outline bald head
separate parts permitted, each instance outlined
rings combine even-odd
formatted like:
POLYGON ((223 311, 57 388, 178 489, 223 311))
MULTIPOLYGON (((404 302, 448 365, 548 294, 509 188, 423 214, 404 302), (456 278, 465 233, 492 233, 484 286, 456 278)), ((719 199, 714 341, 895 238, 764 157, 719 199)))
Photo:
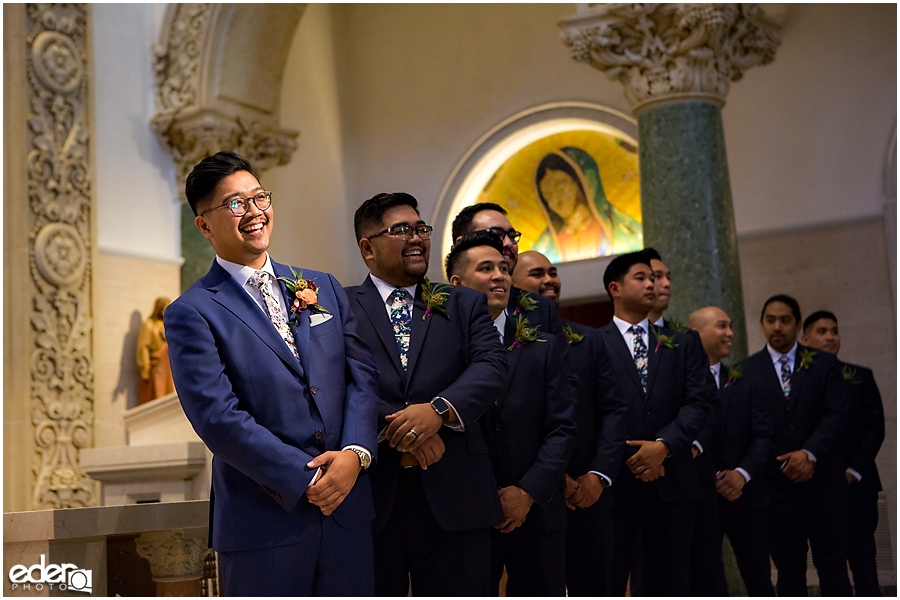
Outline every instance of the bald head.
POLYGON ((558 276, 557 269, 544 255, 536 251, 526 251, 518 255, 517 267, 513 274, 513 285, 522 289, 545 296, 558 303, 561 289, 561 282, 558 276))
POLYGON ((718 363, 724 358, 730 356, 734 337, 731 320, 723 310, 714 306, 709 306, 694 311, 689 317, 688 326, 698 333, 711 365, 718 363))

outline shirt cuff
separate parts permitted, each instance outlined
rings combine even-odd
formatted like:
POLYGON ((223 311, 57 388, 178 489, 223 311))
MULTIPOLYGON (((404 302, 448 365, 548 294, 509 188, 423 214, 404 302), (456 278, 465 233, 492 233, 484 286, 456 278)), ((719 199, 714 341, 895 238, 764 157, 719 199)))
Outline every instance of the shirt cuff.
POLYGON ((307 486, 307 489, 312 486, 315 482, 317 482, 320 477, 322 472, 321 467, 319 467, 312 478, 307 486))
POLYGON ((745 481, 745 483, 749 483, 751 479, 751 478, 749 474, 745 469, 738 467, 737 466, 734 470, 739 473, 744 477, 745 481))
POLYGON ((817 462, 815 455, 811 452, 805 449, 801 449, 801 451, 805 453, 812 462, 815 463, 817 462))
POLYGON ((857 481, 861 481, 862 477, 860 473, 855 470, 851 468, 846 468, 846 472, 850 473, 857 481))
POLYGON ((611 479, 607 476, 599 472, 595 471, 589 471, 589 473, 592 473, 598 476, 602 480, 606 482, 606 486, 604 487, 611 487, 612 483, 611 479))
POLYGON ((459 425, 444 425, 454 431, 461 432, 465 432, 465 427, 462 419, 459 413, 455 408, 449 401, 445 399, 445 401, 450 408, 454 411, 459 422, 459 425))
POLYGON ((368 457, 371 462, 372 456, 370 451, 364 447, 357 445, 352 444, 343 447, 342 450, 357 450, 361 451, 368 456, 368 457))
POLYGON ((702 454, 705 451, 699 441, 695 440, 691 443, 693 447, 697 448, 698 452, 698 455, 702 454))
POLYGON ((665 445, 667 452, 666 458, 667 457, 671 454, 671 451, 666 441, 662 438, 658 438, 654 441, 661 442, 665 445))

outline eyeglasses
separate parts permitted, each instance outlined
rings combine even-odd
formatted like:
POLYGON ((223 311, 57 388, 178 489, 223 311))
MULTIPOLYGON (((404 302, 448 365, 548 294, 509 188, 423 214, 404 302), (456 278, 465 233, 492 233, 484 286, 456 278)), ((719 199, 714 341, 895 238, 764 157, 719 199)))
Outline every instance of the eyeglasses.
POLYGON ((520 240, 522 234, 514 229, 505 230, 500 227, 491 227, 483 230, 491 233, 499 237, 501 241, 506 237, 509 237, 510 241, 515 244, 520 240))
POLYGON ((434 227, 427 225, 419 225, 399 224, 388 228, 368 237, 370 240, 381 235, 388 234, 396 238, 406 241, 412 238, 414 231, 422 240, 429 239, 434 227))
POLYGON ((249 210, 250 202, 253 202, 260 211, 267 211, 271 205, 271 192, 265 191, 259 193, 252 197, 246 198, 239 197, 230 199, 229 201, 219 206, 208 209, 200 214, 199 216, 220 208, 228 207, 235 216, 244 216, 249 210))

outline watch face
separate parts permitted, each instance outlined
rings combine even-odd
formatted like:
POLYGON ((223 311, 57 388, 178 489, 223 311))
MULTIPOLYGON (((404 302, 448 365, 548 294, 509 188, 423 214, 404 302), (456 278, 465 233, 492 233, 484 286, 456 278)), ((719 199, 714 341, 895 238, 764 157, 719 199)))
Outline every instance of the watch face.
POLYGON ((442 414, 449 411, 449 407, 446 402, 443 398, 438 397, 432 400, 432 405, 439 414, 442 414))

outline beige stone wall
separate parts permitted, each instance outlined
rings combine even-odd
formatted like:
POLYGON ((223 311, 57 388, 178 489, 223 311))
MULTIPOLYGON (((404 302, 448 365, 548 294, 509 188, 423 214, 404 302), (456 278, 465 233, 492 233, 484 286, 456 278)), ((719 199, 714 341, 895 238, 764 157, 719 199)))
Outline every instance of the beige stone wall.
POLYGON ((180 293, 180 267, 176 264, 170 264, 104 252, 97 254, 94 272, 94 366, 95 370, 94 429, 94 447, 126 445, 125 431, 122 415, 125 409, 137 406, 139 372, 135 360, 136 341, 141 322, 151 314, 156 297, 164 296, 173 301, 180 293))
MULTIPOLYGON (((832 311, 839 319, 841 342, 840 359, 872 368, 884 403, 886 422, 886 438, 877 461, 892 515, 896 515, 897 431, 897 359, 895 302, 892 297, 883 219, 875 218, 834 225, 742 236, 739 241, 749 352, 756 352, 766 344, 759 325, 760 309, 767 298, 778 293, 785 293, 798 299, 804 317, 819 309, 832 311)), ((892 539, 896 539, 896 519, 891 522, 892 539)))

